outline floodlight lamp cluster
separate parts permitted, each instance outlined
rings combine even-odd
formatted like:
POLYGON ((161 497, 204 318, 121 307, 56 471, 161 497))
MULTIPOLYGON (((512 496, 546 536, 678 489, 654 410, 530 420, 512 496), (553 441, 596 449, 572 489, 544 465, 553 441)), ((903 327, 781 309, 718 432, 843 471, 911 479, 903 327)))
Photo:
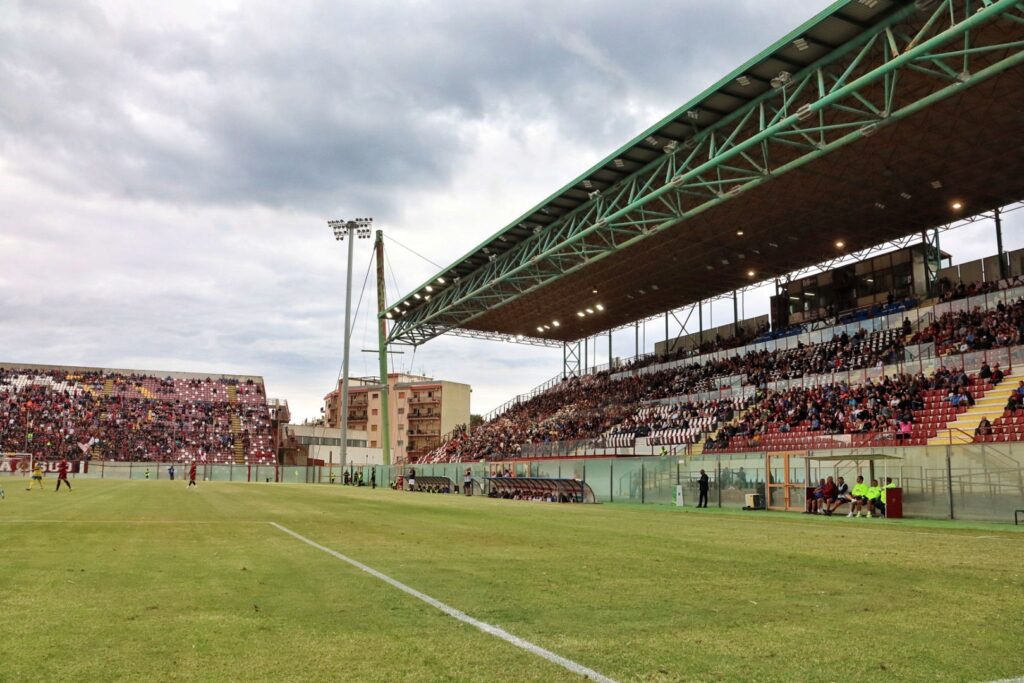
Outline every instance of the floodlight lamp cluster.
POLYGON ((328 225, 333 231, 335 237, 338 241, 342 241, 351 232, 355 238, 366 239, 370 238, 372 232, 373 218, 369 217, 364 218, 356 218, 352 220, 329 220, 328 225))
POLYGON ((770 84, 773 89, 778 90, 784 89, 787 86, 793 81, 793 77, 791 73, 787 71, 780 71, 779 74, 771 79, 770 84))

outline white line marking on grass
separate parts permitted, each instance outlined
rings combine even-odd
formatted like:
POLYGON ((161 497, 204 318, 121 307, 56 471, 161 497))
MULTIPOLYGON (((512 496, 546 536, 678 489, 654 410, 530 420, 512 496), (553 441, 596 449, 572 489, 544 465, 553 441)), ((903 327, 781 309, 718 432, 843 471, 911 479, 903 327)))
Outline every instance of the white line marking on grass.
POLYGON ((991 681, 987 683, 1024 683, 1024 676, 1020 677, 1009 679, 1003 679, 996 681, 991 681))
POLYGON ((922 535, 937 536, 949 538, 972 540, 1010 540, 1010 538, 1006 536, 970 536, 965 534, 932 532, 906 531, 905 533, 916 535, 922 535))
POLYGON ((266 520, 105 520, 83 519, 2 519, 0 524, 83 524, 87 525, 100 524, 125 525, 143 525, 152 524, 175 525, 214 525, 265 524, 266 520))
POLYGON ((277 529, 311 546, 347 563, 432 606, 450 616, 474 627, 485 633, 492 635, 584 677, 602 683, 616 683, 614 680, 575 662, 518 637, 501 628, 476 619, 380 572, 372 568, 318 543, 274 522, 269 523, 277 529))

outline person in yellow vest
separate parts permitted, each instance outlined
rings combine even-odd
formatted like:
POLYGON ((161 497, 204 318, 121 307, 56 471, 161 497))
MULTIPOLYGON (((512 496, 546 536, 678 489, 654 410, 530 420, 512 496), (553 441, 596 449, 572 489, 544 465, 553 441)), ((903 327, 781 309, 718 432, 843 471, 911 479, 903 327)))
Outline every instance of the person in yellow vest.
POLYGON ((851 499, 850 503, 851 507, 847 517, 861 517, 864 506, 868 504, 867 494, 868 488, 864 481, 863 476, 857 476, 856 482, 851 491, 851 499))
POLYGON ((867 517, 870 518, 876 516, 873 512, 878 511, 880 516, 884 516, 884 503, 882 500, 883 490, 878 484, 877 479, 871 479, 871 485, 867 488, 868 510, 867 517))
POLYGON ((885 507, 887 502, 886 493, 887 490, 897 488, 891 477, 886 477, 886 482, 885 486, 881 489, 881 508, 883 516, 885 516, 885 507))
POLYGON ((43 477, 43 466, 37 459, 33 464, 31 477, 29 485, 25 490, 30 491, 34 485, 38 483, 39 490, 43 491, 43 485, 42 481, 43 477))

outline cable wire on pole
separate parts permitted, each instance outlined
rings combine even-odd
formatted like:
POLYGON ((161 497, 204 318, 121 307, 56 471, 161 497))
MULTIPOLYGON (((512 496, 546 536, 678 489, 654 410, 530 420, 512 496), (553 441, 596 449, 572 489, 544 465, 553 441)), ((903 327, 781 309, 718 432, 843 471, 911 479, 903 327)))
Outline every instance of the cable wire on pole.
MULTIPOLYGON (((371 254, 367 270, 354 314, 351 321, 352 328, 346 331, 346 340, 350 340, 351 334, 351 329, 354 329, 358 314, 366 287, 370 271, 373 265, 373 255, 371 254)), ((339 366, 337 378, 340 381, 343 371, 343 367, 339 366)))
MULTIPOLYGON (((385 252, 385 264, 393 282, 394 286, 395 296, 399 296, 401 291, 398 281, 388 256, 387 252, 385 252)), ((391 357, 392 364, 394 367, 394 355, 392 352, 391 357)), ((384 238, 387 238, 386 234, 384 238)), ((385 288, 387 286, 385 282, 385 288)))
POLYGON ((440 269, 444 267, 440 265, 411 248, 407 246, 385 233, 384 237, 399 246, 434 266, 440 269))

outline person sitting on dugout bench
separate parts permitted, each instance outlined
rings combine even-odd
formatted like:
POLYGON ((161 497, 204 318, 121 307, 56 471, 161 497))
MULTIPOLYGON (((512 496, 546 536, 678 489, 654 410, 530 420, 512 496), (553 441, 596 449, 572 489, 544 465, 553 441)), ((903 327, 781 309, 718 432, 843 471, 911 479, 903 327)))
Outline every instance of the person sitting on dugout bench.
POLYGON ((886 481, 885 486, 880 488, 880 495, 878 499, 874 501, 874 509, 878 509, 880 512, 880 516, 886 517, 886 490, 897 488, 891 477, 886 477, 886 481))
POLYGON ((868 502, 867 494, 868 492, 868 487, 864 482, 863 476, 857 476, 855 485, 852 488, 850 501, 851 507, 848 517, 861 517, 864 509, 868 502))
POLYGON ((838 508, 844 504, 853 502, 849 486, 845 481, 844 477, 841 476, 837 478, 834 498, 830 503, 826 505, 826 515, 832 515, 838 508))
POLYGON ((879 485, 877 479, 872 479, 866 495, 868 508, 867 517, 870 518, 877 516, 874 513, 876 510, 880 513, 878 516, 884 516, 884 510, 885 506, 882 500, 882 489, 879 485))
POLYGON ((822 508, 823 494, 823 490, 825 486, 825 479, 820 479, 818 485, 813 489, 813 493, 807 498, 805 509, 805 514, 819 514, 822 508))
POLYGON ((832 476, 828 476, 822 488, 822 496, 818 511, 819 514, 823 514, 831 517, 832 511, 837 504, 838 492, 838 487, 832 476))

